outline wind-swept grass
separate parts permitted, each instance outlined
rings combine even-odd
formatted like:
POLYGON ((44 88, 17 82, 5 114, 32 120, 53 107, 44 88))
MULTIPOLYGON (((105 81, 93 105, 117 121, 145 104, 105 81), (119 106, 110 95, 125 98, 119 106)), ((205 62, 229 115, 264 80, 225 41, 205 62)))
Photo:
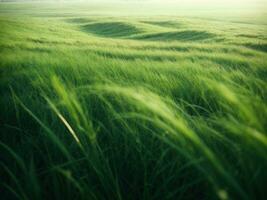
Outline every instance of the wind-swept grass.
POLYGON ((0 189, 3 199, 179 199, 265 199, 267 157, 267 107, 266 72, 267 61, 264 49, 266 42, 265 24, 245 24, 236 22, 218 21, 207 19, 155 17, 119 17, 89 16, 70 9, 66 12, 50 9, 49 5, 38 15, 35 9, 32 15, 24 11, 32 7, 16 7, 18 11, 16 18, 9 15, 14 12, 14 5, 3 4, 3 8, 7 8, 6 13, 1 15, 0 65, 1 79, 0 85, 1 125, 0 150, 1 154, 0 165, 0 189))

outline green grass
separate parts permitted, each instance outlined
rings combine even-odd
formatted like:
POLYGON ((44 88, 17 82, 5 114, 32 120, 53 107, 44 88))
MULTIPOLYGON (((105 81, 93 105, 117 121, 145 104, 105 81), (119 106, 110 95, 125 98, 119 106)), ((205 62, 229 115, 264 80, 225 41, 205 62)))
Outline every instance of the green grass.
POLYGON ((172 15, 174 10, 168 7, 166 16, 157 9, 147 15, 135 7, 104 5, 95 3, 82 5, 67 4, 61 7, 54 4, 1 3, 0 8, 0 70, 1 75, 0 88, 1 95, 0 130, 0 190, 2 199, 150 199, 265 199, 267 180, 267 61, 266 48, 267 44, 266 25, 262 17, 253 19, 248 16, 217 17, 204 14, 197 18, 199 12, 193 12, 192 16, 172 15), (135 9, 136 14, 122 15, 135 9))

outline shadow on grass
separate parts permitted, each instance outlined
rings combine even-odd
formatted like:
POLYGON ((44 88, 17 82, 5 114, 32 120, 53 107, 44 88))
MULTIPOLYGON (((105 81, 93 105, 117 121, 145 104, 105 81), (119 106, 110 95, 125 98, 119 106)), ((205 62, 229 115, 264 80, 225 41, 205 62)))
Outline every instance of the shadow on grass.
POLYGON ((83 31, 90 33, 92 33, 99 36, 106 37, 124 37, 129 36, 133 34, 141 33, 142 31, 135 26, 127 23, 121 22, 103 22, 99 23, 87 24, 81 27, 83 31))
POLYGON ((250 43, 245 45, 247 47, 258 51, 267 52, 267 43, 262 43, 264 44, 258 43, 260 44, 254 44, 250 43))
POLYGON ((153 34, 148 34, 139 36, 134 39, 147 40, 151 40, 156 41, 154 40, 173 41, 177 40, 180 41, 199 41, 214 38, 216 37, 216 34, 211 33, 204 31, 186 30, 187 31, 171 32, 165 32, 153 34))

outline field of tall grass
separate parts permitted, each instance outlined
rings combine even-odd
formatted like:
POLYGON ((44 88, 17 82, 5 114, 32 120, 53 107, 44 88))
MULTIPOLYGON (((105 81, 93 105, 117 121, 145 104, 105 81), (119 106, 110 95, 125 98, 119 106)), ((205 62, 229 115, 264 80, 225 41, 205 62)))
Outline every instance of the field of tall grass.
POLYGON ((123 15, 124 9, 110 6, 102 7, 96 4, 81 6, 68 5, 64 7, 47 4, 0 3, 0 93, 0 189, 1 199, 71 199, 133 199, 163 200, 168 199, 266 199, 267 175, 267 25, 262 18, 258 20, 247 17, 242 18, 216 17, 199 17, 138 14, 138 9, 133 8, 137 14, 129 16, 123 15))

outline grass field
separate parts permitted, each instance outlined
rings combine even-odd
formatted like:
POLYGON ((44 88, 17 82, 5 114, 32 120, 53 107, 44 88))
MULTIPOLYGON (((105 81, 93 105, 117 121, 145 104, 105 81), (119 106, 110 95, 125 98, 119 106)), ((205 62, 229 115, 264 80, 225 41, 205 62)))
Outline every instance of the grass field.
POLYGON ((170 5, 161 9, 160 5, 155 5, 148 11, 144 5, 123 3, 105 4, 96 3, 82 4, 0 3, 0 70, 1 75, 0 88, 0 187, 1 199, 119 199, 142 199, 157 200, 170 199, 266 199, 267 173, 267 20, 267 13, 257 11, 253 12, 247 8, 241 12, 229 9, 219 10, 190 11, 170 5))

